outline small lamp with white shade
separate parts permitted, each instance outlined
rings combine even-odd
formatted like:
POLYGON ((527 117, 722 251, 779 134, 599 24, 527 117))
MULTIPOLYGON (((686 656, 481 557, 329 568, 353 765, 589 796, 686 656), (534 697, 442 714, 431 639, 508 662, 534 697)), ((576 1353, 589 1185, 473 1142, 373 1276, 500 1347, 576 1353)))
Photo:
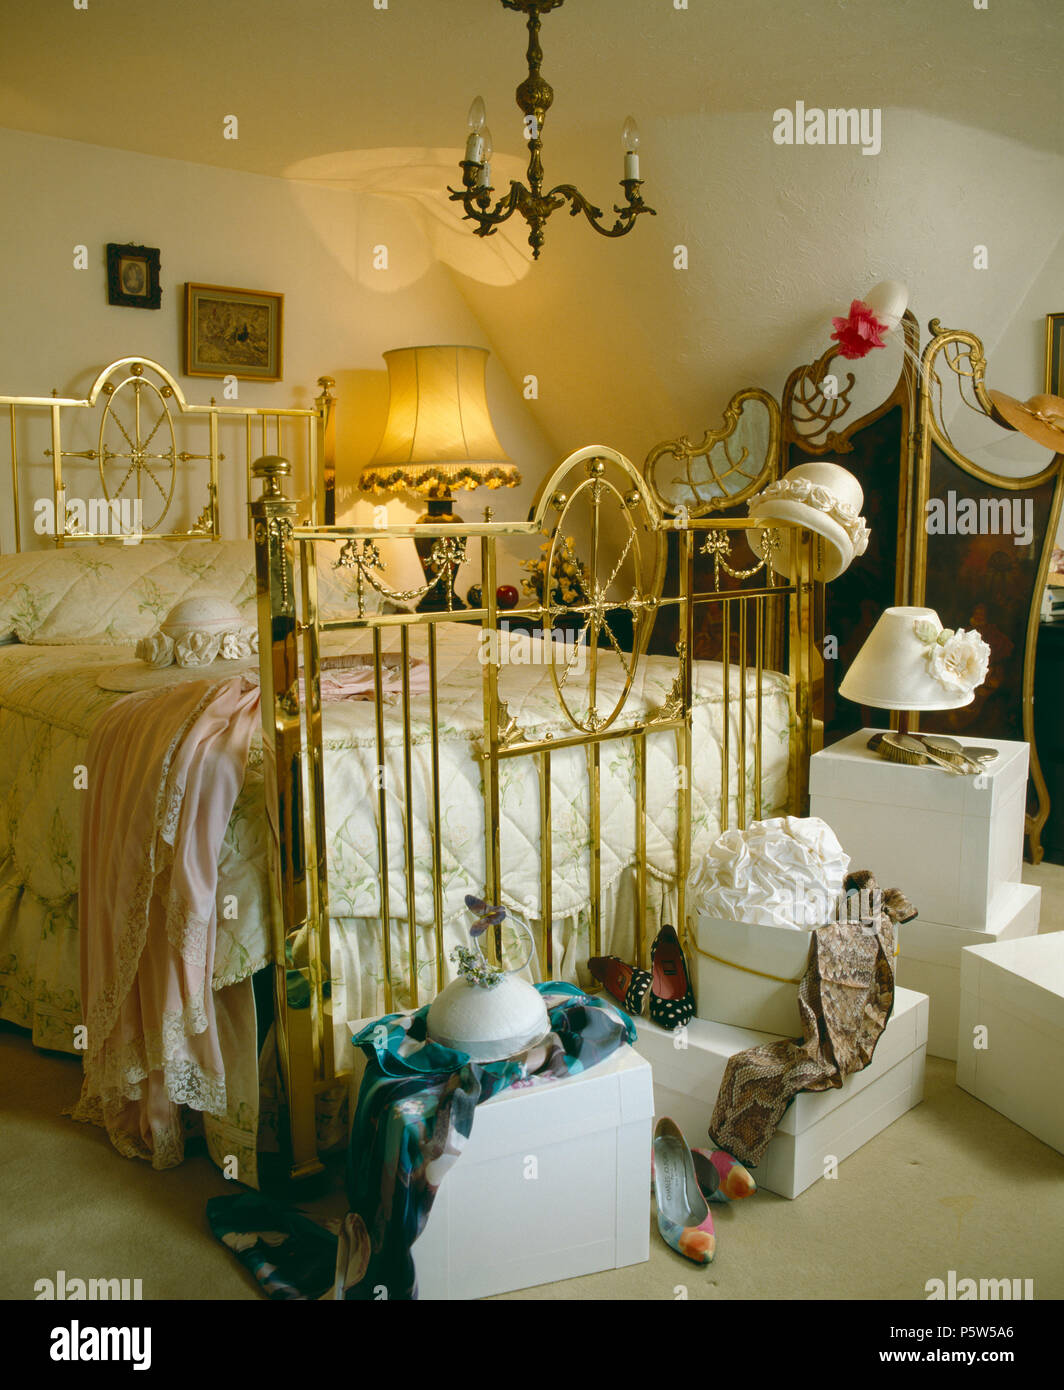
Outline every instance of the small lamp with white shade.
POLYGON ((944 628, 935 610, 919 607, 891 607, 883 612, 839 685, 839 694, 856 704, 899 712, 898 734, 883 734, 873 741, 881 755, 896 761, 919 763, 931 761, 960 772, 980 772, 982 760, 966 753, 955 741, 935 736, 909 736, 909 716, 912 712, 951 710, 969 705, 988 672, 990 648, 977 631, 944 628))

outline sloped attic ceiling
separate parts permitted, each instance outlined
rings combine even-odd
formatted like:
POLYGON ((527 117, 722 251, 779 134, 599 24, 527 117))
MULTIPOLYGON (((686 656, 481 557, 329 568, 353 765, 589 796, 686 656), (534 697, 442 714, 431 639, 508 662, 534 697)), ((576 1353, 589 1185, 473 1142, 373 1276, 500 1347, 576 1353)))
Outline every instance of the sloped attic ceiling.
MULTIPOLYGON (((509 248, 474 239, 442 192, 454 180, 469 99, 484 94, 499 151, 495 174, 521 172, 521 130, 512 92, 523 70, 524 22, 494 0, 391 0, 380 10, 369 0, 198 0, 150 8, 129 0, 89 0, 87 9, 5 0, 0 125, 278 176, 334 181, 416 207, 430 251, 448 262, 495 351, 516 381, 536 375, 540 397, 531 407, 558 452, 596 438, 640 458, 659 437, 704 429, 739 386, 759 383, 778 391, 788 368, 823 348, 831 315, 883 276, 909 281, 915 313, 979 331, 991 351, 1040 273, 1058 264, 1064 212, 1064 123, 1058 118, 1064 11, 1058 0, 957 0, 929 7, 925 0, 687 0, 570 0, 543 20, 544 72, 557 94, 544 134, 548 182, 574 182, 603 206, 619 193, 621 124, 630 110, 641 122, 644 196, 657 211, 624 240, 609 243, 560 213, 550 222, 542 259, 530 266, 519 233, 509 248), (882 109, 882 151, 871 158, 857 148, 776 146, 772 113, 801 99, 808 105, 882 109), (228 114, 239 116, 239 140, 221 138, 228 114), (989 269, 973 268, 974 246, 987 246, 989 269), (677 246, 686 247, 687 269, 675 269, 677 246)), ((1021 393, 1039 383, 1010 382, 1021 393)))

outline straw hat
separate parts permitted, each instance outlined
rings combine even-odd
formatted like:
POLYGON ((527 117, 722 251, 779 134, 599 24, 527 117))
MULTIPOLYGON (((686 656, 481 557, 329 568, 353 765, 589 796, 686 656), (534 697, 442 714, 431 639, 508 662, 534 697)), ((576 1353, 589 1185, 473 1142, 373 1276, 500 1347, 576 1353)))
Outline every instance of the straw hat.
MULTIPOLYGON (((814 532, 814 578, 826 582, 835 579, 847 569, 855 557, 865 552, 870 532, 860 512, 863 505, 863 492, 856 476, 835 462, 828 459, 799 465, 751 499, 748 505, 750 518, 760 523, 778 520, 796 523, 814 532)), ((787 563, 793 578, 793 556, 787 563)))
POLYGON ((989 390, 988 394, 1002 420, 1010 427, 1023 433, 1031 439, 1056 453, 1064 452, 1064 398, 1046 394, 1034 395, 1024 402, 998 391, 989 390))

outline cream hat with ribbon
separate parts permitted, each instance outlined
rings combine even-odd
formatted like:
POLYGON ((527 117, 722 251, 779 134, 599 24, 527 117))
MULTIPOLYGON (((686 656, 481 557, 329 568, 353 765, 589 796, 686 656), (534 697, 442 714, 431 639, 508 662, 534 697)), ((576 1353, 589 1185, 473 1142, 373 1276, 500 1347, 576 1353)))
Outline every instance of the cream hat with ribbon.
POLYGON ((1004 393, 989 389, 988 394, 1002 420, 1010 427, 1023 433, 1031 439, 1056 453, 1064 453, 1064 401, 1061 397, 1045 394, 1036 395, 1023 402, 1004 393))
MULTIPOLYGON (((751 499, 748 505, 750 518, 763 525, 774 520, 796 523, 814 532, 813 578, 828 583, 840 576, 856 557, 866 552, 870 531, 860 512, 863 505, 863 492, 857 478, 833 460, 820 460, 799 465, 751 499)), ((786 564, 793 579, 794 562, 791 556, 786 564)))
POLYGON ((227 599, 204 595, 186 599, 175 605, 165 617, 157 632, 139 641, 136 646, 137 660, 114 667, 98 675, 97 684, 102 689, 129 692, 161 687, 194 680, 219 681, 257 669, 257 631, 227 599))

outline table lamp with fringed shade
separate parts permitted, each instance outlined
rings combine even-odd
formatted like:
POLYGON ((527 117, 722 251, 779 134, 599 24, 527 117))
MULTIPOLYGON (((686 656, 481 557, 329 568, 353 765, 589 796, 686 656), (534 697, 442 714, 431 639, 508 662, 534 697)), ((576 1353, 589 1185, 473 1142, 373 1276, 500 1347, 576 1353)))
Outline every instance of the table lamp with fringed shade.
MULTIPOLYGON (((418 522, 457 523, 462 520, 454 513, 452 492, 460 489, 513 487, 521 482, 520 472, 504 451, 496 435, 486 400, 485 372, 488 349, 468 346, 419 346, 394 349, 384 354, 389 374, 389 410, 383 436, 374 456, 359 477, 359 488, 374 494, 408 492, 427 498, 428 509, 418 522)), ((428 583, 434 586, 417 606, 423 611, 446 607, 445 587, 428 565, 434 540, 414 542, 428 583)))

